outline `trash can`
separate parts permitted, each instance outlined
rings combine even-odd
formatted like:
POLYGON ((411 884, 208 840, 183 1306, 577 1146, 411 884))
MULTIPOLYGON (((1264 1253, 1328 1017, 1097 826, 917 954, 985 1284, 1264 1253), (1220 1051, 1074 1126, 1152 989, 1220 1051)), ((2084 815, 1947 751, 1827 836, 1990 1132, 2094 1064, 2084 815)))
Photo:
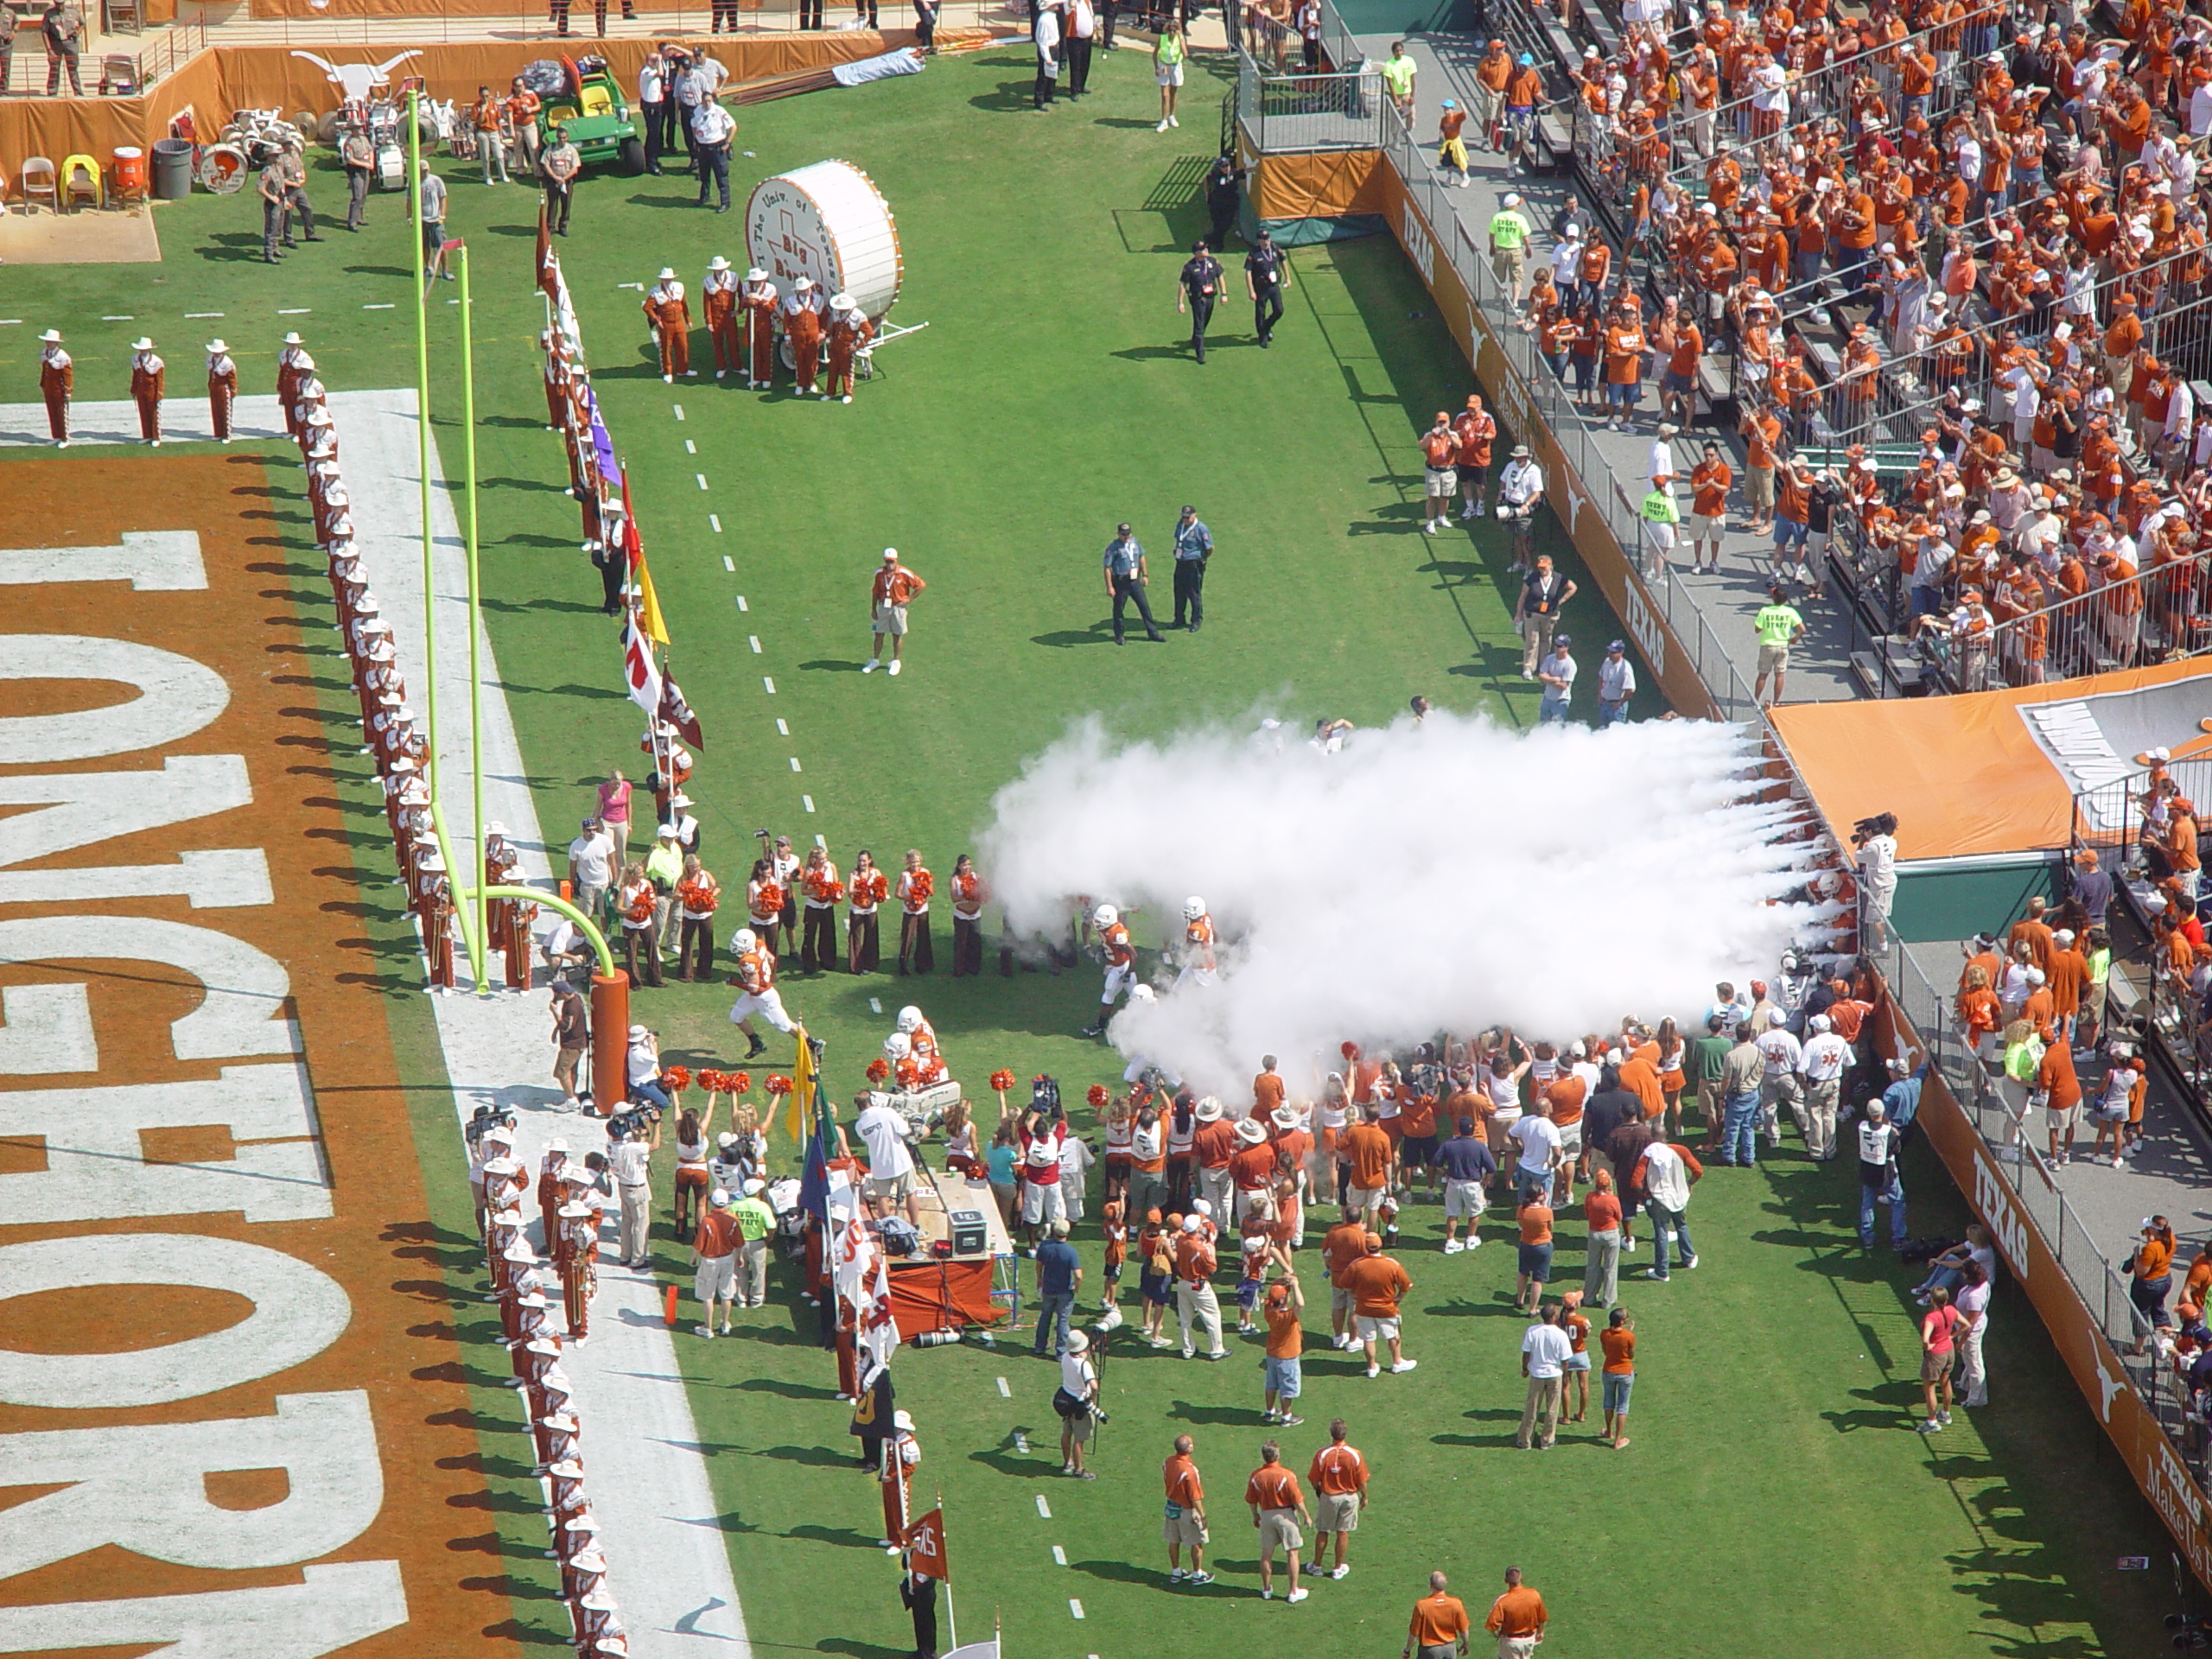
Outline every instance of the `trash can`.
POLYGON ((178 138, 165 138, 156 141, 152 147, 152 194, 156 200, 182 200, 190 194, 193 175, 194 145, 190 141, 178 138))

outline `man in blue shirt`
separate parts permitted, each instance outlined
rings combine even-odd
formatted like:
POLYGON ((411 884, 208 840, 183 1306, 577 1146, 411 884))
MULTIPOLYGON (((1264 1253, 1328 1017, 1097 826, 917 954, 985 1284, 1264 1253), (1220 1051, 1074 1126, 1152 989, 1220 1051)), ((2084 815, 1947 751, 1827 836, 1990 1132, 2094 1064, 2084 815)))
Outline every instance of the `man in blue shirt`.
POLYGON ((1479 1247, 1482 1242, 1476 1229, 1486 1206, 1487 1184, 1498 1167, 1484 1140, 1476 1135, 1476 1124, 1472 1116, 1461 1116, 1456 1122, 1457 1135, 1445 1141, 1438 1152, 1437 1162, 1444 1175, 1444 1252, 1449 1255, 1479 1247), (1468 1236, 1464 1247, 1453 1235, 1459 1220, 1465 1219, 1468 1236))
POLYGON ((1039 1306, 1033 1351, 1038 1357, 1051 1357, 1066 1349, 1071 1316, 1084 1274, 1075 1249, 1066 1242, 1069 1230, 1065 1218, 1056 1218, 1049 1224, 1049 1236, 1037 1249, 1034 1255, 1039 1306), (1048 1339, 1058 1344, 1048 1348, 1048 1339))
POLYGON ((1105 550, 1103 564, 1106 591, 1112 602, 1112 622, 1115 644, 1123 645, 1124 607, 1133 600, 1152 642, 1164 642, 1164 639, 1149 610, 1146 590, 1147 574, 1145 552, 1135 537, 1130 524, 1125 522, 1117 526, 1116 535, 1105 550))
POLYGON ((1209 528, 1198 518, 1195 505, 1186 505, 1174 529, 1173 619, 1169 626, 1198 632, 1203 621, 1203 587, 1207 563, 1214 546, 1209 528))
POLYGON ((1916 1116, 1924 1082, 1932 1068, 1932 1061, 1923 1058, 1916 1070, 1910 1056, 1890 1059, 1888 1066, 1892 1080, 1881 1096, 1888 1121, 1909 1138, 1916 1116))

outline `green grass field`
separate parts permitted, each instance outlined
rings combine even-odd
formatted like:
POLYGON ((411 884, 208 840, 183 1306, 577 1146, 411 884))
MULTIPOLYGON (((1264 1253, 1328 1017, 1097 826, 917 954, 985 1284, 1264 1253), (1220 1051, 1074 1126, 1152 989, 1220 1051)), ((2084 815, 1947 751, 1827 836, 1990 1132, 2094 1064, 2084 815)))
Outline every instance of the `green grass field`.
MULTIPOLYGON (((742 111, 736 184, 832 155, 867 167, 898 213, 908 274, 899 319, 927 321, 848 409, 657 377, 632 289, 670 263, 693 285, 714 252, 741 257, 739 219, 696 213, 687 179, 590 181, 563 251, 612 428, 629 461, 678 674, 709 735, 693 786, 719 874, 741 882, 757 825, 826 840, 840 863, 919 845, 943 877, 1020 761, 1089 710, 1138 735, 1202 718, 1386 721, 1411 695, 1527 724, 1501 535, 1420 537, 1417 429, 1469 390, 1463 364, 1403 259, 1382 239, 1300 251, 1276 350, 1252 350, 1243 307, 1224 307, 1206 368, 1180 351, 1172 294, 1224 82, 1194 73, 1180 132, 1157 135, 1145 59, 1103 57, 1091 100, 1033 115, 1026 52, 936 61, 925 76, 742 111), (1124 516, 1156 551, 1182 501, 1198 503, 1220 542, 1205 632, 1116 651, 1104 633, 1097 551, 1124 516), (865 582, 886 544, 928 577, 906 675, 865 677, 865 582)), ((1309 1356, 1298 1468, 1341 1412, 1377 1470, 1354 1574, 1295 1609, 1260 1604, 1241 1489, 1259 1444, 1257 1348, 1220 1367, 1117 1351, 1095 1484, 1058 1480, 1050 1368, 1002 1344, 910 1354, 898 1376, 924 1433, 924 1497, 943 1489, 963 1637, 1002 1618, 1013 1654, 1136 1658, 1281 1641, 1326 1655, 1393 1652, 1431 1566, 1479 1607, 1511 1559, 1547 1593, 1561 1654, 2050 1656, 2146 1653, 2162 1642, 2165 1542, 2017 1294, 1999 1296, 1990 1344, 1995 1405, 1933 1441, 1909 1432, 1916 1357, 1904 1268, 1855 1249, 1850 1176, 1788 1160, 1767 1173, 1719 1172, 1698 1191, 1699 1273, 1627 1292, 1643 1345, 1631 1449, 1617 1456, 1574 1434, 1543 1456, 1510 1446, 1520 1398, 1508 1246, 1444 1259, 1433 1205, 1408 1211, 1413 1376, 1369 1382, 1325 1350, 1309 1356), (1171 1599, 1160 1586, 1158 1464, 1178 1431, 1194 1433, 1211 1490, 1221 1583, 1171 1599), (2121 1576, 2115 1557, 2148 1553, 2157 1573, 2121 1576)), ((491 627, 548 836, 561 840, 608 768, 642 760, 554 441, 542 430, 528 192, 480 188, 456 165, 452 225, 476 257, 479 433, 491 627)), ((334 389, 406 382, 409 243, 394 200, 378 199, 372 227, 264 268, 250 201, 200 199, 162 210, 163 265, 7 273, 0 375, 31 398, 37 327, 64 319, 86 397, 122 396, 130 337, 151 331, 188 386, 199 341, 219 329, 264 391, 282 330, 299 327, 334 389)), ((885 1656, 906 1650, 906 1624, 811 1319, 774 1306, 734 1343, 682 1344, 750 1630, 762 1647, 885 1656)), ((787 1001, 828 1041, 832 1083, 848 1088, 902 1000, 922 1001, 971 1085, 996 1066, 1059 1074, 1072 1101, 1119 1067, 1073 1033, 1096 1007, 1089 969, 1061 977, 785 982, 787 1001)), ((721 991, 676 986, 638 998, 673 1058, 734 1062, 721 991)), ((1956 1229, 1965 1212, 1931 1159, 1912 1160, 1916 1233, 1956 1229)), ((519 1636, 550 1643, 557 1614, 512 1544, 519 1636)), ((451 1201, 450 1120, 427 1094, 418 1116, 451 1201)), ((1570 619, 1586 665, 1617 624, 1587 600, 1570 619)), ((434 393, 447 468, 459 464, 450 358, 434 393)), ((374 920, 404 1006, 404 929, 374 920)), ((502 1489, 500 1525, 518 1540, 531 1523, 524 1496, 502 1489)), ((487 1413, 486 1468, 513 1468, 487 1413)))

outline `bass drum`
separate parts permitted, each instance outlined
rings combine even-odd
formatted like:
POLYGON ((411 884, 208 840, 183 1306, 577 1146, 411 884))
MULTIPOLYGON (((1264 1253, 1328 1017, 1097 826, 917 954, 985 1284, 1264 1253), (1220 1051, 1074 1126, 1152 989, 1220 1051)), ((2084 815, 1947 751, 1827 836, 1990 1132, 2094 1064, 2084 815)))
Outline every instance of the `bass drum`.
POLYGON ((217 195, 234 194, 244 187, 250 171, 245 152, 233 144, 219 143, 201 149, 195 174, 202 188, 217 195))
POLYGON ((842 160, 827 160, 763 180, 753 190, 747 207, 747 248, 751 263, 764 268, 785 294, 801 274, 822 286, 825 298, 845 290, 870 321, 880 321, 896 302, 903 280, 903 258, 893 215, 880 192, 861 168, 842 160))

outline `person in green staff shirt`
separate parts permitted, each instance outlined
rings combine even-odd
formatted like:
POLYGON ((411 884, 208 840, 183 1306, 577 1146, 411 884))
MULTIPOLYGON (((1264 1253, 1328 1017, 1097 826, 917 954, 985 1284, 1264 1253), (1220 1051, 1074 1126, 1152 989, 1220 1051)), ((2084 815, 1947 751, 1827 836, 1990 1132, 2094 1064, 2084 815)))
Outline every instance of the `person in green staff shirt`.
POLYGON ((1781 702, 1789 650, 1807 630, 1802 615, 1787 602, 1786 591, 1779 581, 1770 584, 1769 601, 1755 616, 1758 650, 1755 696, 1764 706, 1781 702), (1761 696, 1770 675, 1772 680, 1771 696, 1761 696))
POLYGON ((1418 67, 1407 54, 1403 41, 1394 41, 1389 57, 1382 66, 1381 72, 1389 96, 1400 116, 1410 130, 1415 118, 1414 84, 1418 67))
POLYGON ((1640 515, 1643 521, 1646 549, 1645 574, 1648 580, 1657 581, 1664 572, 1670 550, 1675 544, 1680 511, 1669 486, 1670 478, 1664 476, 1654 480, 1653 486, 1641 504, 1640 515))
POLYGON ((1532 232, 1528 220, 1520 211, 1522 200, 1517 194, 1508 194, 1503 200, 1500 210, 1491 218, 1488 226, 1488 242, 1494 276, 1513 304, 1519 306, 1522 297, 1522 282, 1526 253, 1532 232))

